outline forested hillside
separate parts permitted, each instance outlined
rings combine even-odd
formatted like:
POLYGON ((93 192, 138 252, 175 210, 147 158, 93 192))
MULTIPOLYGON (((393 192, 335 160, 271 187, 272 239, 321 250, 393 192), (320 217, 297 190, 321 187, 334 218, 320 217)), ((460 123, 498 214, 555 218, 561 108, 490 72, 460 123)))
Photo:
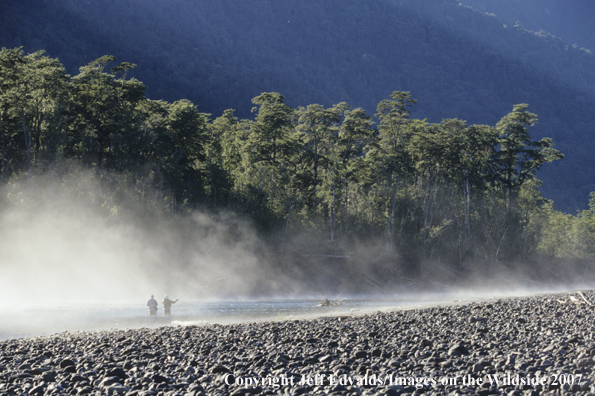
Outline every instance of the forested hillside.
POLYGON ((559 37, 565 42, 595 51, 595 24, 593 24, 593 15, 595 15, 595 2, 588 0, 525 0, 521 2, 512 0, 464 0, 463 3, 483 12, 492 13, 504 23, 513 26, 519 23, 526 29, 537 32, 541 30, 559 37))
POLYGON ((369 267, 375 276, 393 279, 397 270, 415 274, 423 263, 434 263, 453 277, 498 262, 511 267, 522 261, 536 274, 560 277, 569 272, 558 267, 560 258, 572 260, 584 275, 595 255, 595 200, 593 148, 595 70, 592 55, 548 34, 536 34, 521 27, 506 27, 495 17, 449 1, 292 2, 260 1, 222 2, 137 0, 88 2, 47 0, 35 7, 29 2, 3 4, 0 59, 0 203, 4 211, 70 195, 101 212, 107 222, 126 224, 130 218, 149 226, 158 218, 182 225, 196 212, 232 219, 225 238, 234 240, 234 228, 247 223, 283 265, 279 270, 292 275, 292 257, 352 257, 352 268, 363 274, 369 267), (589 207, 574 215, 558 212, 553 205, 575 212, 578 207, 589 207), (556 264, 542 271, 534 271, 550 259, 556 264), (365 246, 365 256, 358 255, 358 246, 365 246))
POLYGON ((351 254, 359 242, 374 246, 391 263, 396 257, 413 262, 429 260, 460 267, 466 263, 530 261, 544 256, 591 259, 595 253, 595 202, 577 217, 562 215, 540 196, 537 170, 563 158, 550 138, 535 139, 531 134, 538 117, 524 104, 515 105, 494 125, 471 124, 453 117, 434 124, 411 116, 418 102, 409 92, 396 91, 378 102, 374 115, 343 102, 330 106, 315 104, 294 108, 286 104, 283 96, 273 91, 253 97, 254 120, 239 120, 230 109, 216 119, 200 111, 186 98, 172 103, 147 99, 143 82, 129 76, 136 65, 127 62, 115 63, 113 56, 104 56, 81 68, 78 75, 68 78, 61 63, 40 53, 24 55, 21 49, 3 49, 0 53, 0 121, 2 208, 19 207, 70 193, 116 222, 132 211, 140 220, 164 216, 182 221, 196 210, 213 213, 227 212, 253 224, 272 250, 281 254, 318 255, 351 254))
POLYGON ((235 108, 239 118, 252 117, 250 99, 264 92, 278 92, 286 96, 287 104, 295 108, 317 102, 327 107, 344 101, 373 114, 378 100, 397 90, 410 92, 420 103, 412 110, 415 117, 438 123, 444 118, 457 117, 471 123, 494 125, 515 103, 528 103, 540 119, 533 132, 538 137, 550 136, 567 158, 542 170, 543 194, 571 214, 587 207, 588 194, 595 189, 593 152, 595 143, 589 136, 595 128, 595 65, 592 55, 548 34, 531 32, 519 26, 504 26, 501 20, 450 0, 373 0, 364 2, 353 0, 305 1, 229 0, 216 1, 100 0, 85 2, 74 0, 23 1, 0 3, 0 45, 9 48, 22 46, 26 54, 43 49, 52 57, 59 57, 71 75, 78 75, 78 67, 107 54, 139 66, 129 74, 146 83, 148 98, 171 101, 187 98, 197 105, 200 111, 218 117, 226 108, 235 108))

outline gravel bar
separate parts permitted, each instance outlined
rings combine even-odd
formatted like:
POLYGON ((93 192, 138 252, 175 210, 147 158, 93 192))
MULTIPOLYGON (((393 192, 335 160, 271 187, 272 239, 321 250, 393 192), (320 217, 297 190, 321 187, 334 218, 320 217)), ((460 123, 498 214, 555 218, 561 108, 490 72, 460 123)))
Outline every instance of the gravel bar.
POLYGON ((473 394, 482 395, 595 394, 594 356, 595 352, 594 291, 585 291, 486 301, 474 303, 363 315, 287 321, 88 332, 64 333, 43 337, 0 341, 0 395, 241 395, 248 394, 271 395, 366 395, 473 394))

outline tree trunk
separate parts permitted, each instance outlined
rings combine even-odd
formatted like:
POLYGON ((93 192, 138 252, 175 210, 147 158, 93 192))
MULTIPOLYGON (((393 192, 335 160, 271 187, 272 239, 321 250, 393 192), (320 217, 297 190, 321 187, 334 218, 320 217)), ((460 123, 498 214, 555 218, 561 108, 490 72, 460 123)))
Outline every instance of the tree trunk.
POLYGON ((331 248, 333 245, 335 232, 336 222, 336 217, 335 208, 336 204, 335 199, 336 201, 336 195, 334 182, 333 180, 332 195, 332 199, 329 210, 330 224, 330 242, 331 248))
POLYGON ((26 118, 24 109, 23 108, 22 122, 25 139, 26 149, 27 153, 28 167, 28 185, 29 191, 31 194, 32 186, 32 175, 31 152, 31 132, 28 133, 26 127, 26 118))
POLYGON ((424 198, 424 210, 423 208, 424 216, 424 231, 423 235, 424 241, 424 246, 426 250, 429 242, 429 235, 428 228, 429 230, 428 218, 428 214, 430 206, 431 198, 430 190, 431 188, 431 184, 432 180, 430 175, 428 178, 428 182, 425 193, 424 198))
POLYGON ((394 229, 396 213, 396 208, 397 196, 399 187, 400 179, 397 175, 394 191, 391 210, 389 217, 387 219, 388 246, 388 251, 393 253, 394 247, 394 229))
POLYGON ((2 136, 2 150, 0 166, 1 166, 2 178, 2 184, 6 184, 7 166, 8 160, 7 162, 6 154, 5 150, 6 150, 5 146, 6 144, 4 140, 5 136, 5 134, 3 131, 2 136))
POLYGON ((290 205, 289 211, 285 226, 281 243, 281 252, 283 253, 285 250, 287 239, 288 228, 290 221, 292 213, 293 207, 293 200, 290 205))

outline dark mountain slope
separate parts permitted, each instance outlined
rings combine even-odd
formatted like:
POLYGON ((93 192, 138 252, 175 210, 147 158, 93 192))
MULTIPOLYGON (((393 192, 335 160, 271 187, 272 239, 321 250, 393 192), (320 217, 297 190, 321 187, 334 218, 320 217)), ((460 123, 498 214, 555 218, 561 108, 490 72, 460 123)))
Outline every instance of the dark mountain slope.
POLYGON ((328 105, 344 101, 373 113, 377 103, 395 90, 409 91, 419 101, 413 116, 438 123, 442 118, 460 118, 472 123, 495 123, 517 103, 529 103, 531 111, 539 114, 540 122, 534 129, 535 137, 550 136, 567 158, 558 164, 545 167, 540 175, 545 196, 554 199, 558 207, 570 212, 586 207, 588 192, 595 190, 593 152, 595 144, 589 136, 595 128, 595 62, 589 53, 568 47, 562 40, 513 27, 505 28, 500 20, 451 1, 376 0, 366 1, 221 0, 216 2, 183 0, 101 0, 86 2, 75 0, 47 0, 40 3, 27 1, 1 5, 0 45, 5 47, 24 46, 26 52, 44 49, 65 63, 70 72, 104 54, 113 54, 120 60, 139 64, 134 76, 148 84, 148 97, 170 100, 189 97, 202 111, 219 115, 225 108, 235 108, 241 117, 250 117, 251 98, 265 91, 277 91, 286 96, 288 104, 295 107, 316 103, 328 105))
POLYGON ((560 38, 566 42, 595 51, 595 25, 592 20, 595 13, 595 2, 588 0, 526 0, 522 1, 508 0, 463 0, 462 2, 483 12, 493 13, 504 23, 514 26, 518 20, 527 30, 538 31, 543 30, 560 38))

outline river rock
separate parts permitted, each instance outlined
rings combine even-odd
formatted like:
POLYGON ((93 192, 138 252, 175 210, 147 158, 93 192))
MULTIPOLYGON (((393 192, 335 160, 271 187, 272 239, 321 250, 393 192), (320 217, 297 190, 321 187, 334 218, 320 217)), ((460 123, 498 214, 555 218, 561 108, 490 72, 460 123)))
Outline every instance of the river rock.
MULTIPOLYGON (((579 395, 594 393, 595 337, 594 306, 569 302, 569 294, 563 293, 420 309, 315 320, 285 321, 178 327, 89 332, 63 333, 47 337, 0 341, 0 394, 59 395, 210 395, 255 394, 264 395, 301 394, 362 396, 376 394, 401 395, 493 394, 527 396, 534 394, 579 395), (518 383, 503 384, 501 379, 516 376, 532 379, 538 375, 548 380, 543 386, 518 383), (432 378, 459 378, 456 384, 422 383, 432 378), (462 384, 461 378, 483 379, 483 384, 462 384), (488 376, 498 376, 500 385, 489 385, 488 376), (554 384, 553 376, 565 379, 554 384)), ((595 302, 595 292, 582 291, 587 300, 595 302)))

